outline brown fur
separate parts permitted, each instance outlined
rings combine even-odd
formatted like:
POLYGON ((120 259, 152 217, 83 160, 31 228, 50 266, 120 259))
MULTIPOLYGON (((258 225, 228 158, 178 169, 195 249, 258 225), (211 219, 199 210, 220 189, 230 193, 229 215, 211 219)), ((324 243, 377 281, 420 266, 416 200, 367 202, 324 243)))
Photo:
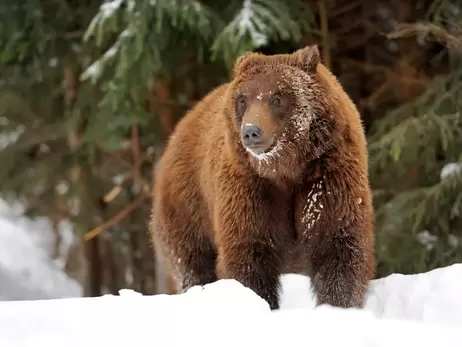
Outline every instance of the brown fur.
POLYGON ((267 301, 272 309, 279 308, 279 274, 297 271, 309 275, 319 304, 325 303, 341 307, 362 307, 368 282, 374 276, 373 233, 372 229, 373 209, 369 184, 366 141, 358 111, 336 79, 320 61, 318 47, 312 46, 287 54, 268 56, 249 52, 236 61, 232 81, 213 90, 180 121, 170 139, 156 175, 151 229, 156 248, 162 252, 181 290, 215 281, 219 278, 233 278, 250 288, 267 301), (243 145, 241 133, 243 122, 256 124, 263 130, 262 144, 253 155, 243 145))

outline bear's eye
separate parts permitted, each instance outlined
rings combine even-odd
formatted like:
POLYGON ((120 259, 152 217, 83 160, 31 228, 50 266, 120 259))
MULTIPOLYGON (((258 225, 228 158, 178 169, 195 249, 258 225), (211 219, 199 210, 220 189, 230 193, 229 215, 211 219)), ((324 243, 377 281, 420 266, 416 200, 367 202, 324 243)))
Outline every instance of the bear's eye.
POLYGON ((281 98, 278 96, 274 96, 270 101, 271 104, 277 106, 281 105, 281 98))
POLYGON ((247 106, 247 100, 245 96, 244 95, 240 95, 236 98, 235 105, 235 109, 236 115, 239 120, 242 119, 243 116, 245 112, 245 110, 247 106))
POLYGON ((245 97, 246 96, 241 95, 236 98, 236 107, 238 112, 242 112, 246 107, 247 105, 247 101, 245 97))

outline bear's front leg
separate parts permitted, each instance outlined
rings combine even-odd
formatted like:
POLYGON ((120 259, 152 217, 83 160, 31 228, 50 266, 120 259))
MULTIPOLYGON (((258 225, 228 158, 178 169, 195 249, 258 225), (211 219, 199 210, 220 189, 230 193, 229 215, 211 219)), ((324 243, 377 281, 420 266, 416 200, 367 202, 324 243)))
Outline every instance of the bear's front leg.
POLYGON ((230 278, 238 281, 253 291, 267 302, 272 310, 279 309, 279 293, 280 285, 279 281, 278 260, 272 248, 262 242, 249 240, 242 243, 232 241, 223 243, 219 250, 217 269, 219 278, 230 278))
POLYGON ((361 308, 364 304, 368 282, 373 276, 374 267, 373 248, 372 219, 372 206, 369 194, 366 189, 349 190, 347 185, 329 181, 324 178, 303 190, 298 197, 297 206, 297 220, 299 233, 304 236, 310 268, 312 286, 317 297, 317 304, 328 304, 334 306, 346 308, 352 307, 361 308))
POLYGON ((222 179, 222 182, 236 182, 232 187, 223 186, 218 195, 214 219, 215 235, 218 252, 217 265, 217 274, 219 278, 227 278, 234 279, 251 289, 267 302, 272 310, 279 308, 279 296, 280 284, 279 279, 281 262, 278 243, 278 234, 282 234, 282 230, 278 233, 282 226, 283 221, 288 219, 289 208, 275 208, 275 204, 283 203, 280 198, 277 202, 271 197, 271 192, 263 187, 248 181, 242 181, 237 177, 222 179))
POLYGON ((356 235, 356 230, 339 228, 330 231, 326 237, 317 245, 313 252, 311 260, 312 278, 312 285, 317 297, 317 304, 328 304, 334 306, 346 308, 353 307, 359 308, 363 307, 368 283, 368 250, 361 239, 356 235))

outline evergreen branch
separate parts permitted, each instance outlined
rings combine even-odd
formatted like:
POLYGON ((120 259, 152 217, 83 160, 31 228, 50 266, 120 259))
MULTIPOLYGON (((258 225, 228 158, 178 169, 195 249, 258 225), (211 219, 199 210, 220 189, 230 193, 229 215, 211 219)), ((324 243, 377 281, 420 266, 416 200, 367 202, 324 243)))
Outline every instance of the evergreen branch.
MULTIPOLYGON (((383 206, 377 209, 375 218, 383 220, 388 224, 387 228, 394 228, 399 227, 395 224, 400 224, 402 228, 406 228, 409 224, 413 233, 420 229, 425 225, 430 224, 436 224, 462 216, 462 169, 455 171, 446 177, 439 183, 432 186, 414 189, 398 194, 383 206)), ((457 165, 462 168, 462 162, 457 165)))
POLYGON ((199 33, 204 39, 208 40, 213 37, 217 28, 224 25, 222 19, 213 12, 212 9, 206 6, 199 1, 195 0, 183 0, 179 3, 168 0, 157 1, 155 6, 157 10, 157 19, 158 17, 157 28, 159 32, 162 27, 162 19, 167 15, 173 28, 183 31, 193 31, 199 33))
POLYGON ((22 97, 17 93, 11 90, 4 88, 6 89, 0 90, 0 117, 5 117, 8 121, 8 125, 16 128, 16 127, 21 125, 18 119, 27 118, 33 124, 41 121, 40 116, 35 114, 32 110, 28 102, 22 97))
POLYGON ((458 113, 443 115, 428 113, 418 118, 409 118, 403 121, 397 126, 375 141, 370 143, 369 148, 371 155, 371 167, 376 168, 389 167, 390 164, 396 163, 402 159, 401 155, 405 152, 410 160, 418 159, 426 152, 434 152, 437 148, 441 148, 445 150, 462 136, 462 130, 459 125, 460 123, 460 114, 458 113), (408 140, 413 138, 413 142, 408 140))
MULTIPOLYGON (((414 114, 431 113, 437 112, 441 105, 454 95, 460 88, 459 83, 455 83, 462 75, 462 69, 446 76, 440 76, 435 78, 426 89, 425 92, 414 100, 410 101, 399 106, 395 109, 387 114, 384 118, 374 123, 373 127, 371 130, 371 140, 373 141, 383 136, 394 127, 398 125, 401 120, 406 117, 414 114), (448 89, 448 88, 452 83, 452 87, 448 89)), ((456 101, 452 103, 456 105, 456 101)))
POLYGON ((221 55, 227 63, 231 62, 238 56, 247 51, 256 49, 265 45, 272 39, 291 40, 298 41, 301 36, 301 29, 299 24, 292 18, 290 9, 284 1, 262 0, 244 0, 239 10, 234 17, 224 28, 218 35, 212 46, 213 56, 221 55))
MULTIPOLYGON (((219 17, 214 14, 211 10, 196 0, 184 0, 178 3, 167 0, 157 0, 154 6, 147 1, 136 3, 129 0, 125 10, 121 15, 125 28, 118 36, 115 43, 104 53, 102 57, 94 62, 81 76, 82 82, 92 76, 93 84, 101 76, 102 70, 112 58, 117 57, 118 61, 116 77, 124 77, 127 71, 141 59, 142 54, 147 55, 154 53, 151 58, 155 56, 155 52, 143 51, 144 43, 150 33, 150 23, 154 22, 158 33, 164 29, 164 18, 168 19, 173 29, 180 31, 189 31, 197 33, 206 41, 213 37, 217 27, 221 26, 219 17)), ((100 46, 104 39, 104 35, 118 30, 118 26, 114 25, 115 18, 122 10, 122 2, 128 0, 113 0, 112 2, 103 4, 99 12, 92 21, 85 35, 86 42, 91 37, 97 37, 96 43, 100 46)), ((160 55, 157 59, 157 67, 161 66, 160 55)))
POLYGON ((439 18, 443 12, 444 12, 448 5, 446 0, 433 0, 429 7, 428 8, 425 18, 429 21, 430 21, 432 17, 434 21, 437 21, 437 18, 439 18))
POLYGON ((113 31, 117 29, 117 25, 116 16, 121 8, 125 0, 114 0, 110 1, 106 1, 102 3, 99 10, 95 16, 91 21, 83 37, 83 41, 88 41, 91 36, 95 36, 97 45, 101 45, 104 39, 104 34, 109 30, 113 31))

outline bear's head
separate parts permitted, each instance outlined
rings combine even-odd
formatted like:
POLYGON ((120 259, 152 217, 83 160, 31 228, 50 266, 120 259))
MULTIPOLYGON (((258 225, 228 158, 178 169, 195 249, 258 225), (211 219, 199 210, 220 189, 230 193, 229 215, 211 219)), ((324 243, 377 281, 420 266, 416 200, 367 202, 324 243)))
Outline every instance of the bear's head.
POLYGON ((343 97, 338 94, 344 92, 336 80, 321 63, 318 47, 314 45, 300 49, 291 54, 265 55, 258 53, 246 53, 237 60, 234 67, 234 75, 228 89, 229 95, 227 113, 233 132, 232 137, 239 154, 247 160, 259 175, 271 179, 281 179, 298 180, 310 162, 319 158, 335 145, 336 139, 341 135, 341 124, 346 122, 337 115, 335 99, 343 97))

